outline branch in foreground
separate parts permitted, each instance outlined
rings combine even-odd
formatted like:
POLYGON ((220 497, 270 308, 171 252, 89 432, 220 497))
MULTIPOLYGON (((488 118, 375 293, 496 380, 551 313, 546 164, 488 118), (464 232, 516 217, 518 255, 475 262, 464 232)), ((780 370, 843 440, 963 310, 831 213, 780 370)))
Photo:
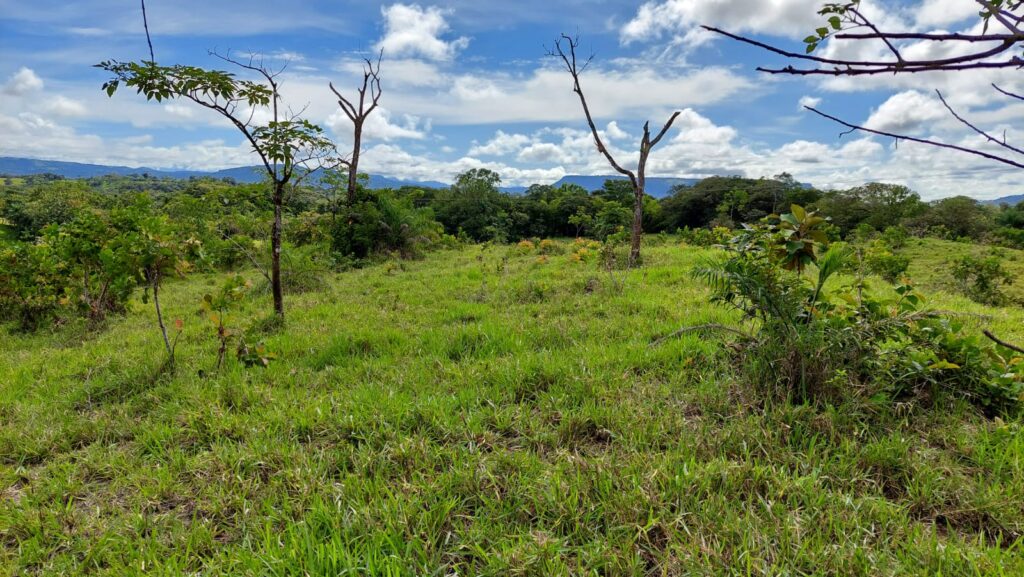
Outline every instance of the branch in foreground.
POLYGON ((990 331, 986 329, 987 330, 983 330, 983 334, 988 338, 994 342, 1004 347, 1014 351, 1020 353, 1024 354, 1024 348, 1017 346, 1002 340, 997 337, 990 331))
POLYGON ((890 138, 915 142, 968 153, 1018 168, 1024 169, 1024 163, 1019 162, 982 151, 951 144, 883 131, 868 128, 850 123, 809 106, 804 106, 807 110, 840 124, 850 129, 845 134, 856 130, 890 138))

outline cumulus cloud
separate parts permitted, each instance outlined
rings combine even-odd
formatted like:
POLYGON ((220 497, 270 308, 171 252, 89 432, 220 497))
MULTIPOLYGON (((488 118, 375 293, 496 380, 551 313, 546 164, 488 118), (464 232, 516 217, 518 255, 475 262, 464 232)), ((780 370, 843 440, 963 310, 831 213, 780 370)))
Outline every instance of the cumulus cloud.
POLYGON ((78 117, 85 116, 87 112, 86 107, 81 103, 75 100, 66 97, 62 95, 58 95, 47 103, 46 107, 47 111, 57 116, 72 117, 78 117))
MULTIPOLYGON (((426 138, 431 129, 431 123, 415 116, 403 115, 400 121, 393 119, 392 114, 387 108, 379 107, 366 118, 363 135, 366 140, 374 140, 389 141, 405 139, 421 140, 426 138)), ((338 109, 327 118, 326 125, 333 130, 335 134, 345 140, 351 140, 352 128, 352 122, 342 110, 338 109)))
POLYGON ((905 91, 894 95, 889 98, 872 113, 865 124, 866 127, 883 131, 902 133, 914 132, 927 127, 927 124, 946 117, 946 112, 936 97, 916 91, 905 91))
POLYGON ((23 96, 31 92, 41 90, 45 84, 33 70, 26 67, 21 67, 17 72, 13 74, 3 86, 3 93, 14 96, 23 96))
POLYGON ((823 99, 819 97, 806 96, 806 95, 799 99, 798 104, 798 109, 802 110, 806 107, 814 108, 820 105, 823 99))
POLYGON ((707 42, 712 36, 698 27, 702 24, 713 25, 727 25, 731 31, 763 33, 791 36, 804 35, 821 23, 821 17, 817 15, 821 3, 816 0, 722 0, 716 1, 667 0, 660 2, 647 2, 640 7, 634 17, 620 29, 620 40, 626 44, 656 40, 668 35, 674 36, 677 42, 690 46, 696 46, 707 42))
POLYGON ((436 6, 421 7, 417 4, 394 4, 380 10, 385 20, 385 34, 376 46, 390 56, 418 56, 437 61, 451 60, 457 53, 468 46, 470 40, 466 37, 460 37, 453 40, 445 40, 440 37, 451 30, 445 18, 447 12, 436 6))
POLYGON ((467 153, 472 156, 498 156, 505 155, 517 152, 527 145, 532 142, 532 138, 526 135, 520 134, 509 134, 499 129, 493 138, 483 144, 474 144, 467 153))

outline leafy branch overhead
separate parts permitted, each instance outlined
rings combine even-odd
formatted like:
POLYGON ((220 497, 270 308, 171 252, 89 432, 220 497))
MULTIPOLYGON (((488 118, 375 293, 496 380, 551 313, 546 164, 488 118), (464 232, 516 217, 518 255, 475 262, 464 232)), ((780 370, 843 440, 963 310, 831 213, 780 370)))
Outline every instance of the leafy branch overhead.
MULTIPOLYGON (((1024 0, 976 0, 982 25, 982 33, 959 33, 896 31, 882 30, 864 10, 859 0, 825 4, 817 13, 826 18, 825 22, 804 39, 804 52, 792 51, 755 39, 710 26, 701 26, 706 30, 765 50, 807 65, 801 66, 788 65, 780 68, 758 67, 762 72, 788 75, 850 77, 889 74, 895 75, 928 72, 954 72, 970 70, 1021 69, 1024 64, 1024 0), (889 57, 865 57, 819 56, 814 54, 825 41, 832 42, 881 43, 889 57), (956 45, 950 57, 921 57, 930 54, 950 54, 949 44, 956 45)), ((810 106, 804 108, 849 129, 844 134, 856 131, 963 152, 1017 168, 1024 168, 1024 150, 1007 143, 1005 136, 997 137, 978 127, 953 109, 941 92, 936 91, 942 106, 959 122, 1002 150, 993 152, 971 144, 962 145, 885 131, 847 121, 810 106)), ((1024 96, 992 83, 993 90, 1010 99, 1024 101, 1024 96)))

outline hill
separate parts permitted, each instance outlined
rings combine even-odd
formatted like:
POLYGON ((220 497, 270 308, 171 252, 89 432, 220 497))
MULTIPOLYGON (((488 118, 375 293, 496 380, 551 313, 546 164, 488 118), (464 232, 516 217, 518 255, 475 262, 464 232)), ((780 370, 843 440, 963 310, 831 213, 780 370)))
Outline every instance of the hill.
MULTIPOLYGON (((8 157, 0 157, 0 175, 13 176, 24 176, 42 174, 52 174, 70 178, 90 178, 111 175, 148 175, 162 178, 185 179, 194 177, 219 179, 230 178, 241 183, 260 182, 264 177, 263 169, 257 166, 232 168, 216 171, 176 170, 164 170, 141 167, 114 166, 8 157)), ((399 188, 403 186, 416 186, 430 188, 443 188, 449 186, 443 183, 431 181, 409 181, 378 175, 370 175, 370 188, 399 188)))
POLYGON ((997 206, 1002 204, 1015 205, 1023 201, 1024 201, 1024 193, 1019 195, 1015 195, 1007 196, 990 200, 982 201, 986 204, 995 205, 997 206))
MULTIPOLYGON (((146 174, 156 177, 183 179, 194 177, 231 178, 240 183, 258 182, 264 178, 261 167, 239 167, 215 171, 177 170, 164 170, 141 167, 114 166, 10 157, 0 157, 0 176, 24 176, 42 174, 52 174, 70 178, 90 178, 111 175, 137 175, 146 174)), ((371 175, 369 186, 374 189, 397 188, 404 186, 414 186, 428 188, 447 188, 450 184, 434 181, 412 181, 381 175, 371 175)), ((659 198, 667 195, 672 187, 678 184, 693 185, 700 179, 649 177, 647 181, 647 193, 659 198)), ((555 186, 567 183, 577 184, 589 190, 600 189, 606 180, 624 179, 622 175, 601 176, 568 175, 556 182, 555 186)), ((510 193, 521 194, 527 190, 527 186, 502 186, 501 191, 510 193)))
MULTIPOLYGON (((652 177, 646 177, 646 193, 656 198, 668 196, 672 187, 678 185, 692 186, 702 179, 684 178, 652 177)), ((600 189, 606 180, 626 180, 625 176, 619 175, 605 176, 575 175, 567 175, 556 182, 553 186, 560 186, 564 184, 575 184, 583 187, 589 191, 600 189)))

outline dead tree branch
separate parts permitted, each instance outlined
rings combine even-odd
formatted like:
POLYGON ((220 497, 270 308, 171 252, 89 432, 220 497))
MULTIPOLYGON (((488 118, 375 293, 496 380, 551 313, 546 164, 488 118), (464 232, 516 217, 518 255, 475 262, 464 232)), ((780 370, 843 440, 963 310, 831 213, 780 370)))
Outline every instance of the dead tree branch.
POLYGON ((365 121, 378 106, 382 93, 382 88, 380 80, 380 68, 383 55, 382 49, 375 62, 367 58, 364 62, 362 85, 357 90, 358 98, 354 101, 347 98, 329 82, 329 87, 338 100, 338 105, 353 124, 353 148, 350 158, 339 160, 339 164, 346 166, 348 173, 347 200, 350 205, 356 202, 358 179, 358 167, 360 159, 362 137, 365 121))
POLYGON ((1020 353, 1024 354, 1024 348, 1015 345, 1007 342, 997 337, 990 331, 986 329, 982 332, 985 336, 997 344, 1014 351, 1020 353))
POLYGON ((578 36, 570 36, 564 33, 554 42, 554 48, 548 51, 548 56, 559 58, 573 81, 573 91, 579 99, 589 128, 597 148, 614 170, 628 178, 634 190, 634 216, 631 231, 631 245, 628 265, 633 268, 639 260, 642 231, 643 203, 645 192, 646 166, 650 152, 661 140, 670 129, 680 114, 679 110, 674 112, 664 124, 656 136, 652 140, 648 121, 644 123, 638 165, 635 171, 623 167, 613 156, 601 136, 580 82, 580 76, 593 60, 593 54, 582 62, 577 58, 578 36))

